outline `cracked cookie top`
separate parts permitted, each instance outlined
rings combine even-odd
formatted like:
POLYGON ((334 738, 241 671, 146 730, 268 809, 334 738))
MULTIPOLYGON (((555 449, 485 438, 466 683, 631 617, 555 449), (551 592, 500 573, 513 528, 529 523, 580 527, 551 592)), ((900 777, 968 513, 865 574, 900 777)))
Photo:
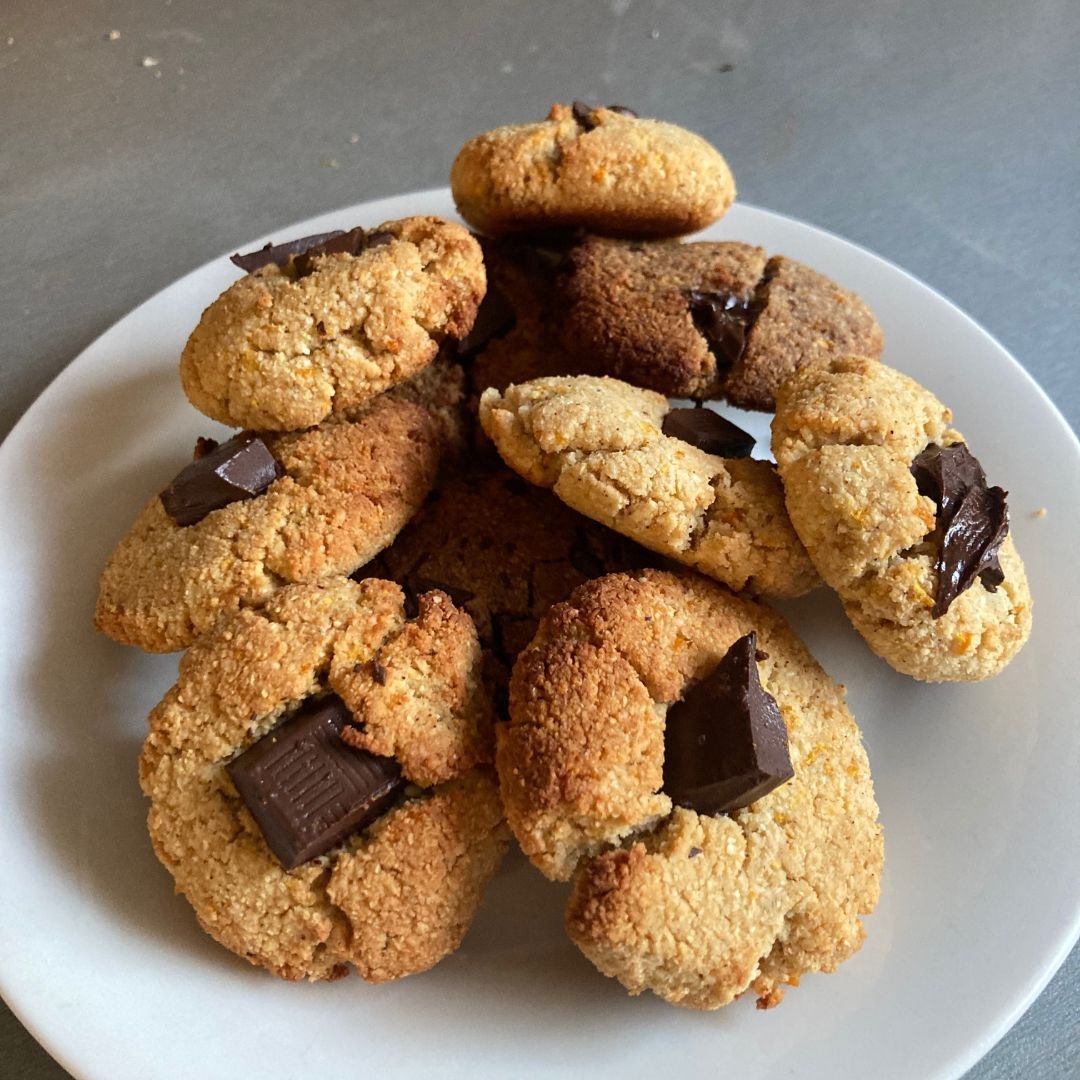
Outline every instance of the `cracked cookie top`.
POLYGON ((496 236, 511 233, 580 228, 605 234, 673 236, 695 231, 721 218, 735 197, 734 180, 725 160, 705 139, 674 124, 638 117, 610 108, 581 109, 555 103, 543 122, 501 127, 474 137, 465 144, 452 165, 450 179, 454 200, 463 218, 479 230, 496 236))
POLYGON ((508 821, 529 859, 550 878, 575 880, 566 915, 570 936, 602 972, 618 978, 633 994, 648 988, 675 1004, 715 1009, 752 987, 768 1006, 804 973, 832 969, 859 947, 864 933, 858 915, 871 912, 878 898, 883 849, 868 761, 843 694, 777 614, 695 575, 647 571, 590 581, 550 612, 515 667, 511 687, 511 723, 497 728, 497 764, 508 821), (756 630, 760 682, 775 699, 787 731, 794 777, 748 807, 715 818, 673 806, 663 787, 665 717, 670 704, 715 667, 735 641, 756 630))
POLYGON ((792 597, 807 591, 817 583, 816 574, 787 517, 781 488, 774 467, 766 461, 718 458, 662 431, 670 405, 662 395, 609 378, 578 376, 544 378, 508 388, 503 394, 491 388, 481 396, 480 420, 504 460, 530 482, 553 489, 566 504, 650 549, 695 568, 738 590, 792 597))
POLYGON ((559 279, 558 304, 565 312, 560 343, 584 372, 609 375, 677 397, 724 398, 742 408, 772 411, 776 389, 791 372, 817 354, 857 353, 878 357, 883 347, 882 332, 869 308, 856 296, 813 269, 781 255, 768 256, 762 248, 738 242, 633 242, 586 236, 568 252, 569 271, 559 279))
POLYGON ((438 591, 422 595, 418 617, 407 619, 402 591, 391 582, 338 580, 320 585, 296 585, 282 590, 261 611, 242 610, 199 641, 182 657, 177 682, 154 710, 140 760, 141 787, 150 800, 149 827, 154 849, 210 935, 244 958, 287 979, 323 979, 345 974, 351 964, 367 981, 383 981, 426 969, 457 947, 504 852, 506 839, 498 793, 491 771, 491 712, 479 675, 479 646, 471 620, 438 591), (332 691, 356 720, 348 742, 374 754, 393 755, 410 786, 373 824, 292 870, 283 869, 231 780, 226 765, 309 702, 332 691))
POLYGON ((937 505, 919 486, 912 470, 915 459, 930 447, 956 447, 964 437, 951 427, 952 412, 916 381, 874 360, 853 356, 816 360, 792 376, 779 391, 771 439, 792 522, 824 580, 839 593, 848 616, 873 650, 898 671, 926 681, 972 681, 996 675, 1021 648, 1030 633, 1032 604, 1024 567, 1010 534, 1006 536, 998 554, 1002 580, 976 579, 951 602, 944 614, 934 612, 939 583, 937 564, 937 505))
POLYGON ((257 497, 229 503, 192 525, 180 526, 166 511, 160 496, 153 497, 118 545, 102 573, 95 615, 97 628, 118 641, 160 653, 184 648, 226 614, 263 603, 286 583, 315 581, 354 570, 387 546, 422 503, 435 482, 444 445, 444 425, 432 411, 397 397, 383 396, 354 422, 333 421, 305 432, 263 437, 285 473, 257 497))
POLYGON ((443 340, 463 337, 471 327, 486 287, 482 256, 476 240, 461 226, 433 217, 416 217, 385 223, 372 234, 381 240, 356 254, 334 253, 313 257, 310 272, 299 274, 294 263, 264 265, 237 281, 206 309, 182 352, 180 378, 190 402, 208 416, 229 425, 264 430, 295 430, 315 425, 332 416, 349 418, 386 389, 416 374, 435 357, 443 340))

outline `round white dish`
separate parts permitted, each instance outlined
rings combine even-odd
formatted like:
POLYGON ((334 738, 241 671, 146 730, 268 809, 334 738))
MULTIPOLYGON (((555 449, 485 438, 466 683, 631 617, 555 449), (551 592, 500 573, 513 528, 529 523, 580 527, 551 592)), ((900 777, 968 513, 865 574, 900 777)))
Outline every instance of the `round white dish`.
MULTIPOLYGON (((177 356, 203 308, 237 275, 224 256, 188 275, 131 312, 74 360, 25 415, 0 450, 0 593, 5 617, 0 625, 0 850, 0 992, 26 1025, 67 1070, 86 1080, 212 1078, 341 1076, 401 1069, 408 1074, 650 1077, 669 1070, 741 1077, 958 1077, 1004 1034, 1059 966, 1080 931, 1080 784, 1080 729, 1075 721, 1075 668, 1080 651, 1080 588, 1072 559, 1080 526, 1080 445, 1052 404, 1003 348, 949 302, 899 269, 829 233, 740 203, 707 236, 746 239, 807 262, 863 295, 886 328, 886 361, 916 377, 948 404, 992 481, 1009 489, 1012 526, 1035 596, 1035 629, 1029 645, 1001 676, 984 685, 929 687, 895 674, 870 654, 825 590, 784 608, 827 671, 846 684, 870 753, 886 835, 884 892, 861 952, 831 976, 808 976, 777 1011, 759 1013, 749 997, 713 1015, 678 1010, 649 996, 633 999, 594 971, 561 933, 564 888, 548 884, 519 856, 510 857, 461 951, 430 973, 376 988, 355 978, 318 986, 284 984, 234 958, 204 935, 150 850, 134 767, 147 713, 173 680, 176 657, 147 657, 97 636, 90 625, 98 572, 138 509, 182 464, 196 435, 217 429, 186 404, 177 380, 177 356)), ((281 229, 274 240, 420 213, 453 214, 448 191, 429 191, 367 203, 281 229)), ((767 445, 767 417, 736 414, 767 445)))

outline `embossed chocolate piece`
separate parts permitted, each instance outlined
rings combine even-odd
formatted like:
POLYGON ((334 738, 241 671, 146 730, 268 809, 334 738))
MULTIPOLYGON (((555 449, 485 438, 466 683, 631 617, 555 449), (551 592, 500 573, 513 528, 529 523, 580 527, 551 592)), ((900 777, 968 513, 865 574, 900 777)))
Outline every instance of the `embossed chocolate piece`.
POLYGON ((284 475, 284 471, 265 443, 253 432, 242 432, 219 446, 212 440, 201 440, 196 444, 195 459, 176 476, 160 496, 166 511, 180 527, 193 525, 215 510, 233 502, 258 496, 275 480, 284 475))
POLYGON ((227 765, 229 776, 259 826, 270 849, 288 871, 324 853, 389 809, 405 784, 397 762, 347 745, 340 733, 352 724, 352 716, 340 698, 330 696, 313 703, 268 733, 227 765))
POLYGON ((787 731, 774 698, 761 685, 756 662, 756 632, 752 632, 735 642, 714 670, 669 707, 666 720, 663 789, 675 804, 708 815, 727 813, 755 802, 794 775, 789 753, 787 731))
POLYGON ((745 458, 750 456, 756 440, 753 436, 709 408, 675 408, 665 416, 662 426, 663 433, 689 443, 707 453, 724 458, 745 458))
POLYGON ((1004 578, 997 555, 1010 527, 1005 492, 1001 487, 988 487, 983 469, 963 442, 946 447, 932 444, 913 461, 911 469, 920 493, 934 500, 938 506, 935 527, 928 537, 938 547, 934 565, 937 579, 932 616, 936 619, 944 615, 953 601, 979 578, 988 591, 995 591, 1004 578))

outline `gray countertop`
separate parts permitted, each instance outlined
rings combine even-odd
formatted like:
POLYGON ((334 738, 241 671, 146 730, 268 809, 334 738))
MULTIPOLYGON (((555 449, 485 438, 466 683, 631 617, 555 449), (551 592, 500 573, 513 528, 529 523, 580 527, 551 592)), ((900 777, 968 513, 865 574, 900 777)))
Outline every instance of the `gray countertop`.
MULTIPOLYGON (((223 251, 297 219, 366 199, 445 183, 451 158, 466 137, 493 125, 536 117, 555 99, 614 100, 681 123, 709 137, 729 158, 743 199, 824 226, 883 255, 939 289, 1001 340, 1048 392, 1075 430, 1080 426, 1080 288, 1073 262, 1080 247, 1080 5, 1068 0, 905 0, 825 0, 805 5, 768 0, 609 0, 605 3, 391 2, 285 2, 281 0, 78 0, 46 4, 7 0, 0 13, 0 243, 8 255, 1 298, 0 435, 4 434, 66 363, 114 321, 159 288, 223 251)), ((968 1075, 973 1078, 1054 1078, 1080 1075, 1080 951, 1076 951, 1015 1029, 968 1075)), ((5 1008, 0 1015, 0 1075, 36 1080, 66 1076, 5 1008)))

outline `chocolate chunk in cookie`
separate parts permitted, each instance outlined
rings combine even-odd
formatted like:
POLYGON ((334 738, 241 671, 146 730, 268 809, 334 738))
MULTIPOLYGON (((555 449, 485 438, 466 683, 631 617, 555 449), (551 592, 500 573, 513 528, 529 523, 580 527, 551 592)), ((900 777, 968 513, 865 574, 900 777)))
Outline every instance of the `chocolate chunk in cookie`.
POLYGON ((451 186, 455 202, 464 219, 481 231, 495 236, 581 228, 611 235, 648 236, 676 236, 704 227, 724 215, 734 198, 735 184, 725 159, 704 139, 674 124, 638 117, 626 107, 591 107, 580 101, 570 106, 555 104, 543 122, 502 127, 471 138, 457 155, 451 170, 451 186))
POLYGON ((793 776, 786 730, 775 700, 761 685, 756 660, 756 633, 752 631, 734 643, 716 667, 668 709, 665 726, 664 789, 674 803, 702 814, 727 813, 753 803, 793 776))
POLYGON ((913 461, 912 470, 920 493, 933 499, 937 505, 936 524, 932 539, 938 550, 934 567, 938 576, 933 614, 936 619, 945 614, 954 600, 978 578, 987 589, 994 592, 1004 579, 998 555, 1009 528, 1006 493, 1001 487, 988 487, 983 468, 962 442, 943 447, 932 444, 913 461))
POLYGON ((237 501, 258 496, 285 473, 263 440, 251 432, 243 432, 221 445, 212 440, 200 439, 196 446, 195 459, 174 478, 160 496, 164 509, 179 526, 190 526, 200 521, 209 513, 237 501))
POLYGON ((736 242, 629 242, 586 236, 568 253, 569 271, 559 279, 558 302, 565 311, 560 340, 576 369, 616 377, 673 396, 724 398, 743 408, 771 410, 777 388, 789 374, 815 355, 849 351, 876 357, 882 350, 882 333, 865 303, 812 269, 782 256, 767 257, 763 249, 736 242))
POLYGON ((341 734, 354 718, 341 700, 333 695, 318 700, 275 728, 226 765, 230 777, 262 831, 267 843, 286 871, 323 854, 385 812, 393 804, 404 785, 399 765, 391 758, 380 757, 350 746, 341 734))

